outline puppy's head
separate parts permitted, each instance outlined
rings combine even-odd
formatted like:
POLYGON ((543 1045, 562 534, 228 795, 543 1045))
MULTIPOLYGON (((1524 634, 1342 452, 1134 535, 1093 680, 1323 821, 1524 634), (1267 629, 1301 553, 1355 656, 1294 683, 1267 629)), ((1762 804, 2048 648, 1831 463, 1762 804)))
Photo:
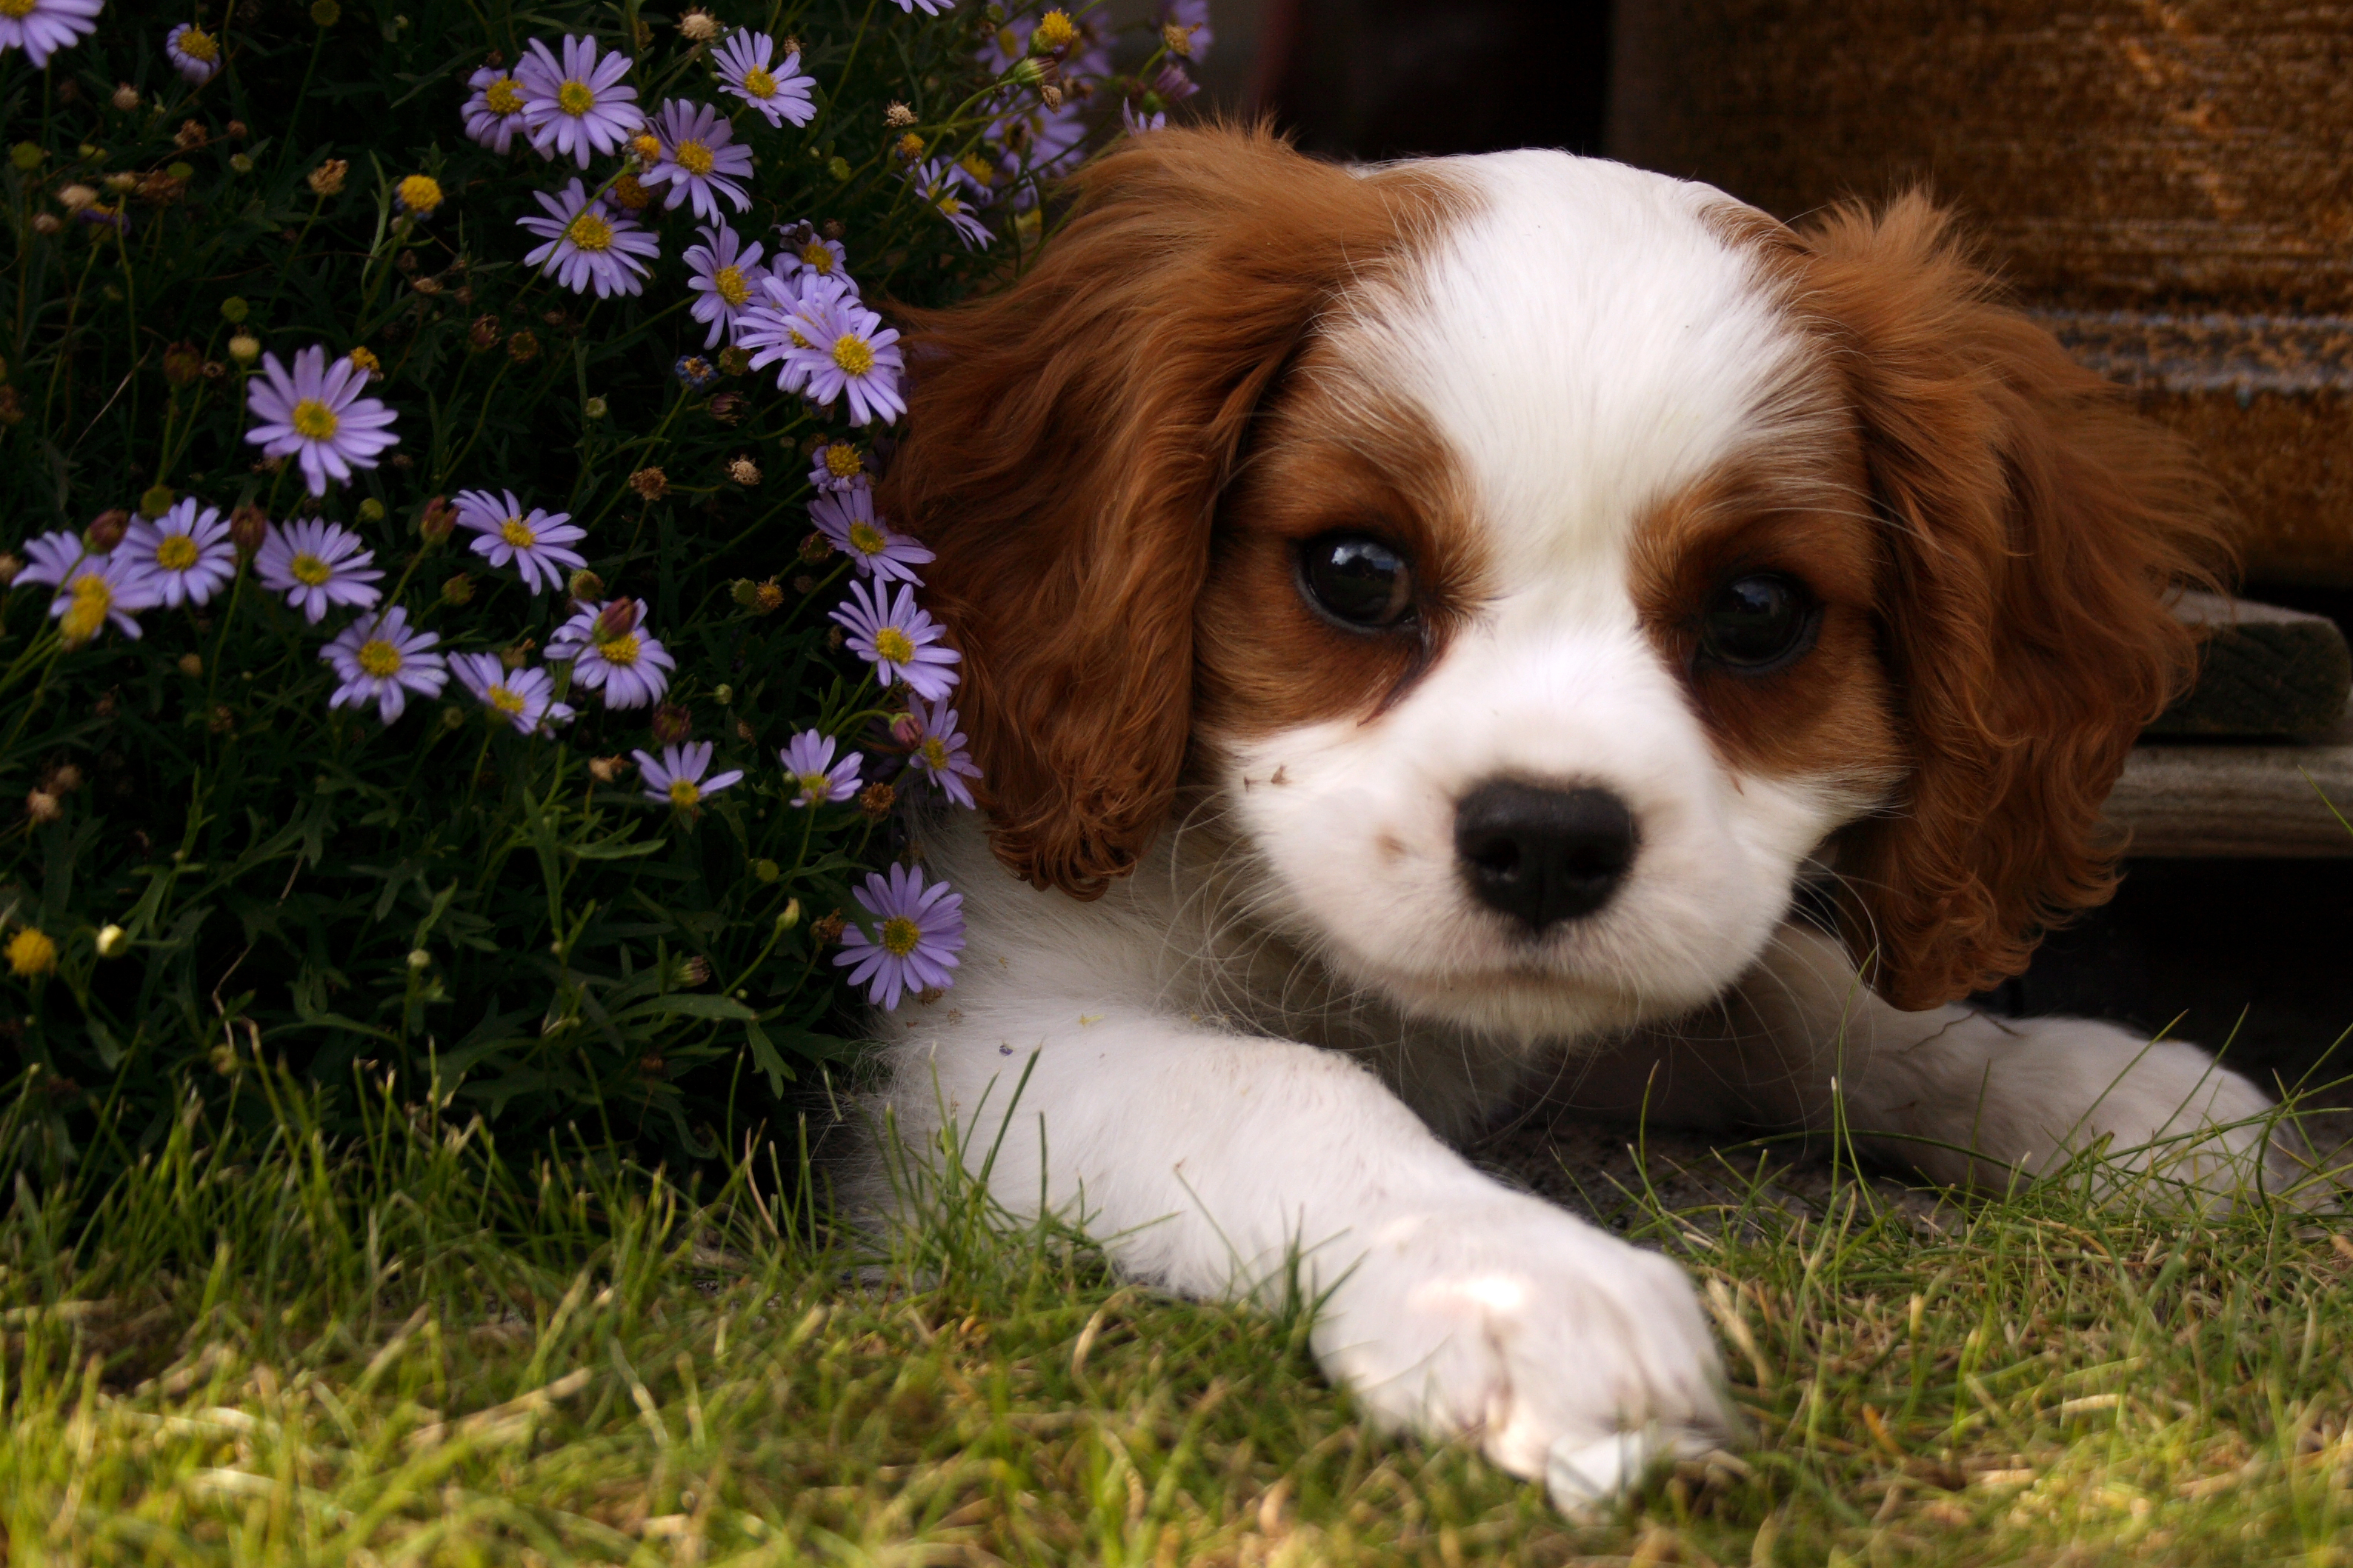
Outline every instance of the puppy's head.
POLYGON ((883 504, 937 552, 931 601, 965 654, 965 705, 1001 858, 1031 882, 1090 898, 1135 865, 1188 780, 1210 790, 1263 879, 1255 904, 1344 973, 1419 1015, 1525 1035, 1576 1032, 1693 1006, 1738 977, 1771 936, 1810 857, 1833 847, 1849 939, 1878 990, 1905 1007, 1939 1003, 2021 967, 2041 928, 2105 897, 2113 880, 2098 809, 2133 737, 2182 679, 2192 651, 2163 598, 2212 555, 2201 490, 2173 449, 2024 318, 1995 303, 1926 202, 1841 210, 1795 234, 1704 187, 1561 153, 1523 153, 1347 171, 1305 160, 1263 134, 1168 131, 1136 139, 1084 174, 1077 214, 1019 281, 980 303, 921 320, 907 445, 890 475, 883 504))

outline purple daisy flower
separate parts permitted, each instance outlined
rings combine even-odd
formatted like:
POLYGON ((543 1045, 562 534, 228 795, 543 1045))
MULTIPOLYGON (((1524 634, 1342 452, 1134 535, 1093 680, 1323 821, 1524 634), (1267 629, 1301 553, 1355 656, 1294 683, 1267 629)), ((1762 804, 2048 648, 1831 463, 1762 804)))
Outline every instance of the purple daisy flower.
POLYGON ((921 580, 911 568, 935 560, 934 553, 911 538, 894 533, 874 511, 871 489, 860 486, 839 493, 821 494, 810 504, 810 514, 821 533, 839 550, 850 557, 859 571, 880 582, 901 581, 917 584, 921 580))
POLYGON ((548 242, 526 253, 526 264, 550 266, 560 283, 575 292, 586 292, 592 285, 598 298, 641 293, 649 260, 659 257, 659 241, 627 213, 616 210, 601 198, 592 199, 575 176, 561 194, 533 193, 546 215, 518 217, 517 224, 548 242))
POLYGON ((104 0, 19 0, 0 12, 0 56, 11 48, 23 47, 32 67, 45 68, 52 53, 72 47, 95 30, 96 20, 104 0))
POLYGON ((349 482, 353 468, 376 468, 379 454, 399 441, 389 430, 396 416, 382 401, 359 395, 368 374, 343 355, 329 361, 324 344, 297 352, 290 376, 274 354, 263 355, 263 375, 247 383, 248 407, 261 422, 247 432, 246 441, 261 446, 268 457, 296 457, 312 496, 324 495, 330 481, 349 482))
POLYGON ((776 127, 787 121, 797 126, 806 125, 815 113, 811 91, 815 84, 813 77, 798 73, 799 52, 789 53, 780 66, 772 64, 776 41, 767 34, 738 31, 712 57, 725 90, 744 100, 776 127))
POLYGON ((599 690, 607 710, 630 710, 648 706, 663 696, 675 661, 660 642, 644 632, 639 625, 639 607, 634 600, 617 599, 608 603, 585 605, 549 639, 544 657, 573 661, 572 682, 584 689, 599 690))
POLYGON ((567 570, 586 566, 585 557, 567 546, 585 537, 585 530, 569 524, 569 515, 533 509, 526 512, 512 491, 467 490, 456 495, 455 508, 458 523, 479 533, 471 548, 494 566, 514 565, 533 593, 561 586, 567 570))
POLYGON ((945 160, 932 160, 909 172, 908 178, 916 184, 924 203, 941 214, 967 248, 987 248, 994 237, 975 214, 987 200, 987 192, 962 166, 945 160))
POLYGON ((796 224, 778 226, 779 247, 771 264, 775 276, 797 289, 808 274, 839 280, 849 296, 856 298, 860 290, 846 267, 846 248, 840 241, 825 237, 807 220, 796 224))
POLYGON ((235 577, 235 549, 228 537, 228 524, 216 507, 200 508, 193 498, 177 502, 154 522, 137 518, 128 527, 121 552, 152 572, 164 605, 203 605, 235 577))
POLYGON ((474 90, 461 110, 466 134, 480 145, 501 155, 509 153, 518 131, 528 132, 523 114, 526 100, 518 79, 499 68, 487 66, 473 71, 467 85, 474 90))
POLYGON ((835 763, 836 740, 813 730, 798 733, 778 754, 790 781, 797 784, 799 792, 790 803, 794 808, 840 802, 854 795, 860 784, 862 753, 852 752, 835 763))
POLYGON ((190 23, 183 23, 172 28, 166 36, 165 47, 167 58, 184 78, 194 84, 202 85, 218 72, 224 60, 220 39, 190 23))
POLYGON ((452 655, 448 664, 461 683, 483 706, 491 723, 510 723, 518 732, 527 735, 545 732, 549 727, 575 717, 573 708, 553 700, 553 677, 543 668, 509 670, 498 656, 483 652, 452 655))
POLYGON ((1123 99, 1121 105, 1121 114, 1124 128, 1127 135, 1134 136, 1165 128, 1168 120, 1165 111, 1156 111, 1146 115, 1139 112, 1133 101, 1123 99))
POLYGON ((697 296, 691 308, 692 319, 711 325, 704 347, 716 347, 723 338, 732 339, 742 315, 753 302, 754 279, 763 275, 759 266, 764 248, 756 243, 747 247, 733 230, 722 223, 698 231, 704 243, 688 247, 683 256, 691 272, 689 287, 697 296))
POLYGON ((343 683, 330 697, 330 709, 375 702, 381 721, 387 726, 398 720, 411 693, 428 699, 438 695, 448 679, 445 657, 430 650, 439 640, 438 634, 407 626, 406 608, 396 605, 379 617, 356 619, 322 649, 320 658, 332 666, 343 683))
POLYGON ((834 964, 850 968, 849 982, 869 986, 870 1000, 885 1010, 894 1007, 905 992, 950 988, 965 941, 961 898, 945 882, 926 884, 919 868, 895 865, 886 874, 870 874, 855 897, 878 923, 875 937, 869 939, 862 921, 845 926, 834 964))
POLYGON ((265 585, 286 595, 289 604, 303 612, 309 624, 317 625, 332 605, 368 609, 381 599, 381 591, 371 585, 383 577, 382 570, 372 568, 373 552, 361 548, 359 538, 340 524, 309 519, 280 527, 272 526, 256 556, 255 570, 265 585))
POLYGON ((665 747, 659 760, 641 750, 634 752, 648 799, 691 811, 705 798, 731 787, 744 776, 741 770, 733 770, 704 778, 714 751, 712 742, 702 742, 665 747))
POLYGON ((563 39, 561 61, 542 39, 533 39, 513 74, 524 99, 522 112, 531 144, 546 159, 573 154, 578 167, 586 168, 592 153, 609 153, 619 150, 644 121, 634 88, 619 84, 631 67, 628 57, 617 51, 601 55, 593 37, 567 36, 563 39))
POLYGON ((881 327, 881 316, 845 293, 825 300, 813 289, 804 294, 789 325, 806 342, 783 349, 784 366, 804 377, 800 390, 813 403, 828 409, 838 396, 848 395, 850 424, 861 426, 877 417, 889 424, 906 407, 899 387, 903 365, 898 331, 881 327))
POLYGON ((863 454, 854 443, 837 439, 821 443, 813 452, 809 481, 819 492, 835 494, 865 488, 871 483, 863 454))
POLYGON ((876 667, 877 679, 886 686, 902 679, 917 696, 935 700, 944 697, 960 678, 952 667, 960 662, 960 653, 941 644, 944 630, 915 605, 913 586, 902 584, 893 599, 888 584, 851 583, 851 598, 829 616, 849 632, 849 647, 876 667))
POLYGON ((749 208, 751 197, 738 179, 751 175, 754 161, 750 148, 733 142, 732 126, 711 106, 673 100, 666 103, 651 125, 661 148, 659 155, 640 177, 648 187, 667 184, 665 210, 674 210, 691 199, 696 216, 711 222, 720 221, 719 197, 724 197, 738 212, 749 208))
POLYGON ((759 369, 772 363, 778 364, 777 388, 786 393, 801 392, 807 381, 808 370, 790 358, 794 351, 811 346, 797 318, 804 308, 803 291, 822 292, 828 300, 844 292, 842 283, 805 272, 789 281, 772 274, 754 279, 756 298, 739 318, 735 331, 736 346, 752 351, 747 368, 759 369))
POLYGON ((65 646, 75 648, 90 641, 111 623, 126 637, 136 640, 143 635, 133 614, 156 606, 162 600, 162 590, 152 572, 127 552, 88 555, 63 575, 48 610, 51 617, 58 619, 65 646))
POLYGON ((982 772, 970 758, 968 736, 958 731, 959 713, 943 701, 928 703, 920 699, 911 701, 908 712, 892 722, 892 737, 910 748, 910 763, 956 803, 970 809, 976 804, 965 779, 979 779, 982 772))
POLYGON ((904 14, 913 15, 919 7, 924 15, 934 16, 941 15, 953 7, 955 0, 894 0, 904 14))
POLYGON ((102 558, 107 552, 91 549, 81 534, 61 530, 29 538, 20 546, 28 561, 12 582, 17 585, 61 585, 68 574, 84 561, 102 558))

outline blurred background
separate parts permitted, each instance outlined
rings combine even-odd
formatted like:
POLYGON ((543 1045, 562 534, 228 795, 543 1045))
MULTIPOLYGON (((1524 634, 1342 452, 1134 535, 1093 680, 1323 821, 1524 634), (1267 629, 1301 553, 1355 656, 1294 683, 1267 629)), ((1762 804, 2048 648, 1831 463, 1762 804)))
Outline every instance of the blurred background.
MULTIPOLYGON (((2240 513, 2249 596, 2353 623, 2353 5, 2284 0, 1209 0, 1215 43, 1199 64, 1203 105, 1243 119, 1264 114, 1313 153, 1359 161, 1548 145, 1702 179, 1787 219, 1849 193, 1878 197, 1921 180, 1965 213, 2016 294, 2081 356, 2135 390, 2145 412, 2181 431, 2227 485, 2240 513)), ((2137 859, 2116 902, 2047 942, 2031 972, 1983 1001, 2009 1011, 2084 1013, 2230 1048, 2241 1066, 2292 1078, 2315 1065, 2353 1021, 2353 860, 2339 858, 2137 859)))

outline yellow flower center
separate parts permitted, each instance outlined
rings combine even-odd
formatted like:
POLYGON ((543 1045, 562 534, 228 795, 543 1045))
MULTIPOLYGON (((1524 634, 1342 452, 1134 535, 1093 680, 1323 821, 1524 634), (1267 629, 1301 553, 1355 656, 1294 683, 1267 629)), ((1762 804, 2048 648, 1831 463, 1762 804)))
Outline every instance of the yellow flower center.
POLYGON ((831 784, 829 777, 826 773, 820 771, 800 773, 796 776, 801 790, 813 800, 823 800, 830 794, 831 784))
POLYGON ((397 188, 400 201, 409 211, 422 215, 431 211, 442 203, 444 196, 438 182, 427 176, 411 175, 403 180, 397 188))
POLYGON ((944 772, 948 765, 948 754, 945 742, 934 735, 924 740, 918 750, 926 764, 934 772, 944 772))
POLYGON ((959 160, 960 167, 977 183, 985 186, 993 183, 994 171, 989 164, 976 154, 969 154, 959 160))
POLYGON ((944 214, 953 216, 960 213, 962 205, 959 199, 952 194, 943 193, 938 199, 939 209, 944 214))
POLYGON ((893 956, 903 958, 913 952, 920 940, 921 932, 914 921, 903 916, 894 916, 884 921, 881 929, 881 945, 893 956))
POLYGON ((102 627, 112 606, 113 594, 104 576, 87 573, 74 580, 70 587, 71 604, 62 619, 60 630, 64 640, 69 646, 78 646, 90 640, 102 627))
POLYGON ((494 79, 485 89, 485 104, 492 111, 501 116, 509 116, 522 112, 523 100, 515 79, 504 75, 494 79))
POLYGON ((795 347, 807 348, 811 346, 804 336, 798 332, 797 328, 788 327, 788 332, 795 347))
POLYGON ((1048 49, 1061 49, 1078 38, 1078 30, 1068 13, 1060 9, 1048 11, 1040 19, 1033 34, 1033 45, 1048 49))
POLYGON ((871 370, 875 363, 875 355, 871 346, 856 334, 845 333, 837 340, 831 356, 837 365, 849 375, 863 375, 871 370))
POLYGON ((773 75, 765 68, 755 65, 744 72, 742 87, 749 96, 764 100, 773 96, 776 89, 776 83, 773 75))
POLYGON ((673 805, 681 807, 692 807, 699 800, 702 793, 695 782, 683 778, 674 778, 669 786, 668 795, 673 805))
MULTIPOLYGON (((31 978, 49 972, 55 964, 58 951, 54 941, 42 931, 29 927, 17 933, 7 944, 7 956, 11 971, 19 978, 31 978)), ((24 0, 24 11, 16 10, 18 0, 0 0, 0 15, 21 16, 31 10, 31 0, 24 0)))
POLYGON ((803 263, 821 275, 830 275, 834 266, 834 254, 821 240, 812 240, 799 250, 799 258, 803 263))
POLYGON ((306 438, 317 440, 332 439, 339 430, 340 417, 320 400, 305 398, 297 402, 290 416, 290 424, 298 434, 306 438))
POLYGON ((625 209, 633 212, 641 211, 651 203, 652 196, 633 174, 624 173, 617 177, 609 192, 611 199, 625 209))
POLYGON ((632 138, 630 143, 633 153, 643 162, 649 164, 659 160, 662 149, 659 138, 648 132, 632 138))
POLYGON ((905 664, 913 659, 915 650, 913 643, 905 632, 895 626, 885 626, 877 632, 874 640, 877 654, 881 659, 893 664, 905 664))
POLYGON ((218 45, 216 37, 192 26, 181 36, 178 46, 181 52, 197 60, 208 63, 217 59, 218 45))
POLYGON ((566 80, 561 87, 557 95, 557 106, 562 112, 576 117, 586 114, 596 104, 595 93, 586 84, 575 80, 566 80))
POLYGON ((862 459, 856 447, 841 443, 832 443, 825 448, 824 458, 825 466, 829 475, 838 479, 845 479, 854 477, 862 471, 862 459))
POLYGON ((347 357, 354 366, 364 372, 374 374, 381 372, 381 361, 373 352, 363 346, 354 348, 347 357))
POLYGON ((710 174, 714 165, 714 158, 708 147, 701 142, 689 140, 679 142, 674 154, 674 161, 691 174, 700 177, 710 174))
POLYGON ((534 531, 518 516, 511 516, 500 524, 501 536, 506 543, 519 550, 526 550, 534 546, 536 540, 534 531))
POLYGON ((329 563, 314 554, 304 552, 296 553, 290 563, 290 574, 299 582, 308 586, 315 587, 326 584, 333 573, 329 563))
POLYGON ((611 247, 615 233, 610 224, 595 211, 583 209, 568 225, 565 233, 566 237, 577 249, 594 252, 604 252, 611 247))
POLYGON ((174 533, 165 535, 158 544, 155 556, 157 564, 164 569, 174 572, 184 572, 196 563, 199 557, 198 548, 188 535, 174 533))
POLYGON ((743 308, 749 300, 749 287, 741 270, 733 265, 718 268, 712 277, 714 290, 727 306, 733 308, 743 308))
POLYGON ((638 659, 640 653, 640 641, 634 633, 627 633, 601 645, 598 650, 606 662, 621 667, 632 666, 638 659))
POLYGON ((521 714, 526 710, 527 702, 523 696, 504 686, 494 686, 488 690, 489 705, 501 714, 511 716, 521 714))
POLYGON ((851 547, 862 554, 871 556, 880 554, 885 549, 887 542, 883 534, 875 525, 862 521, 852 522, 848 534, 851 547))
POLYGON ((393 676, 402 668, 403 658, 398 649, 387 640, 379 637, 366 640, 357 651, 356 660, 363 671, 372 677, 382 679, 393 676))

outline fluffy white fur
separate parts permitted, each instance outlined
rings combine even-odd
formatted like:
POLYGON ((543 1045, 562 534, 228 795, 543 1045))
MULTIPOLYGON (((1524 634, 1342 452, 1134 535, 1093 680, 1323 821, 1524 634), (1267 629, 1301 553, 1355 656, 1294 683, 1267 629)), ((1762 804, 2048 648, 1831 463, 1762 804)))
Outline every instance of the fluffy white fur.
MULTIPOLYGON (((1329 1298, 1314 1339, 1326 1369, 1398 1427, 1471 1437, 1512 1471, 1546 1478, 1566 1505, 1614 1492, 1661 1453, 1709 1448, 1731 1434, 1712 1338, 1688 1279, 1673 1266, 1474 1171, 1453 1149, 1535 1083, 1567 1079, 1593 1108, 1706 1128, 1828 1126, 1835 1099, 1865 1143, 1939 1180, 1999 1184, 2110 1136, 2118 1150, 2260 1114, 2264 1097, 2198 1051, 2074 1020, 2001 1022, 1956 1007, 1907 1015, 1875 1001, 1836 943, 1787 921, 1794 886, 1831 832, 1877 805, 1890 779, 1743 777, 1728 771, 1637 622, 1629 584, 1629 532, 1643 509, 1755 443, 1792 439, 1830 413, 1751 258, 1703 221, 1715 192, 1599 162, 1524 152, 1451 163, 1476 210, 1406 278, 1353 299, 1327 330, 1341 362, 1427 414, 1471 478, 1483 551, 1504 586, 1405 698, 1375 718, 1307 725, 1241 743, 1199 736, 1210 769, 1137 871, 1092 904, 1022 886, 995 865, 977 823, 933 829, 924 853, 965 895, 970 940, 954 994, 899 1010, 887 1108, 910 1149, 936 1150, 944 1116, 969 1148, 998 1147, 990 1184, 1006 1205, 1082 1216, 1133 1278, 1191 1296, 1244 1298, 1282 1289, 1294 1254, 1307 1291, 1329 1298), (1602 911, 1527 943, 1465 893, 1454 857, 1454 802, 1498 774, 1606 785, 1629 803, 1643 837, 1630 880, 1602 911)), ((2262 1135, 2242 1128, 2187 1174, 2222 1190, 2262 1135)))

